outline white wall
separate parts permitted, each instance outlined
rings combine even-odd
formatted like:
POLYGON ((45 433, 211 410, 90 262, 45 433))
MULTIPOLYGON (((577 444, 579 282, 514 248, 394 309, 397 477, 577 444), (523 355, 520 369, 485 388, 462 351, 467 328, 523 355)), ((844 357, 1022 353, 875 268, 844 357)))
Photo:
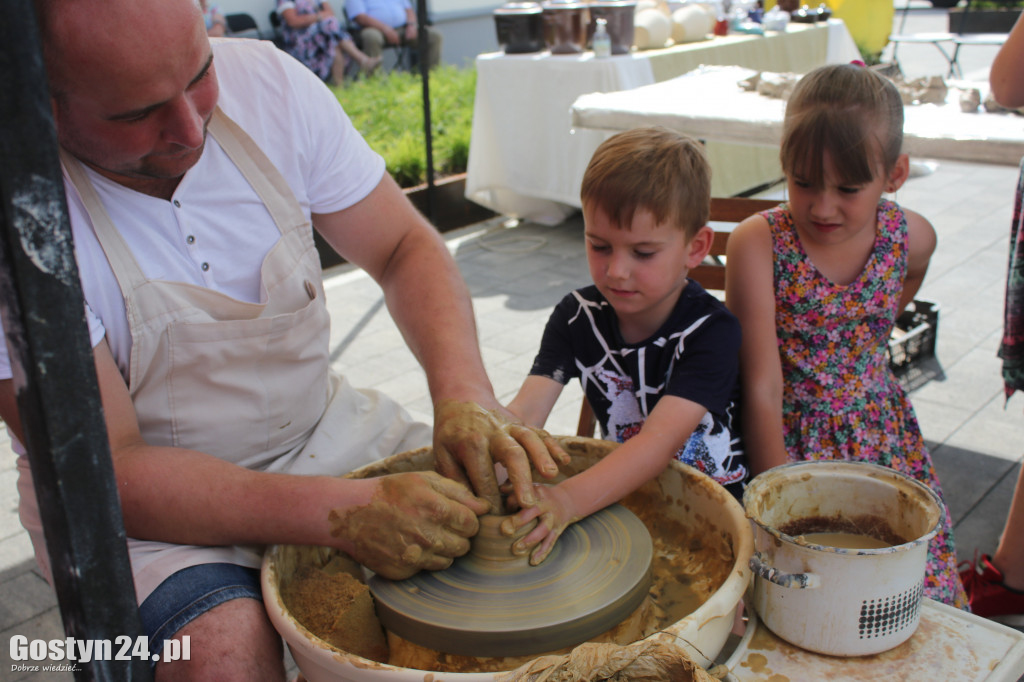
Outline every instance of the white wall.
MULTIPOLYGON (((464 66, 471 64, 477 54, 499 50, 492 14, 493 9, 503 4, 503 0, 428 0, 428 9, 435 25, 445 36, 442 58, 443 63, 464 66)), ((277 5, 273 0, 211 0, 211 4, 216 4, 223 14, 244 12, 253 16, 262 31, 270 32, 269 14, 277 5)), ((340 15, 344 0, 329 0, 340 15)))

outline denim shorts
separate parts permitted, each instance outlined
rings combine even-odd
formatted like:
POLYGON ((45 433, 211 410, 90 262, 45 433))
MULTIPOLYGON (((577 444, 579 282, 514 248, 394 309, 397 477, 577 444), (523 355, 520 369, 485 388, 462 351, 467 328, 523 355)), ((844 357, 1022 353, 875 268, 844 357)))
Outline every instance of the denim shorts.
POLYGON ((222 603, 239 598, 250 598, 262 601, 260 570, 227 563, 212 563, 196 565, 177 571, 160 584, 143 602, 139 608, 143 631, 148 636, 151 658, 162 651, 165 641, 194 619, 222 603))

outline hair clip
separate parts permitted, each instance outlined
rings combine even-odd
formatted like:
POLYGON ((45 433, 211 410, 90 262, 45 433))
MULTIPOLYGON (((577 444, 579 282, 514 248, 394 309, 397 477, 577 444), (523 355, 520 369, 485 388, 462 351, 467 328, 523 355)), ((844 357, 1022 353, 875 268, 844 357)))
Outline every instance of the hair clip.
POLYGON ((864 61, 857 59, 850 61, 851 66, 852 65, 863 67, 866 67, 866 63, 864 61))

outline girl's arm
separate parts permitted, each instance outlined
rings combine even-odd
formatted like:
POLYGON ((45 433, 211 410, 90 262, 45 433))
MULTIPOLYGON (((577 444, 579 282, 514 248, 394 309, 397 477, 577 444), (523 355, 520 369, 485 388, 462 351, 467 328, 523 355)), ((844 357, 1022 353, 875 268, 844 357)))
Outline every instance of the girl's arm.
POLYGON ((296 29, 307 28, 320 21, 323 16, 321 10, 311 14, 300 14, 293 6, 280 12, 281 20, 291 28, 296 29))
POLYGON ((904 209, 908 228, 908 265, 901 296, 899 310, 903 311, 914 299, 923 281, 937 242, 935 230, 928 220, 916 212, 904 209))
POLYGON ((526 378, 517 395, 508 404, 506 408, 526 425, 539 428, 543 427, 548 417, 563 389, 563 384, 547 377, 536 375, 531 375, 526 378))
POLYGON ((1024 70, 1021 66, 1024 62, 1024 20, 1018 18, 1005 43, 1000 49, 993 61, 990 70, 990 86, 992 94, 998 103, 1005 107, 1015 108, 1024 106, 1024 70))
POLYGON ((782 375, 775 324, 775 306, 771 236, 768 222, 762 216, 753 216, 743 221, 733 232, 727 244, 726 304, 740 322, 742 333, 740 353, 740 371, 742 394, 741 408, 744 443, 753 475, 789 461, 782 434, 782 375))
POLYGON ((638 433, 593 466, 553 487, 537 486, 538 504, 523 510, 504 522, 502 529, 508 536, 538 518, 538 526, 514 544, 513 551, 518 554, 530 553, 530 564, 537 565, 544 560, 565 528, 569 525, 621 499, 661 473, 696 429, 707 410, 702 405, 680 397, 667 395, 660 398, 638 433))

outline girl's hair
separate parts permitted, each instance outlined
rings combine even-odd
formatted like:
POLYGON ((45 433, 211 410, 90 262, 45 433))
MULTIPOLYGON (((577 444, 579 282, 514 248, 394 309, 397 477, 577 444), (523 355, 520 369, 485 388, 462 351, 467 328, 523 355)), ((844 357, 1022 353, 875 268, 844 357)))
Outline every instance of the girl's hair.
POLYGON ((799 80, 788 101, 784 121, 780 157, 782 168, 787 175, 796 175, 818 189, 824 184, 824 153, 828 153, 841 184, 859 185, 871 182, 877 175, 880 162, 884 173, 890 171, 897 161, 902 147, 904 113, 902 99, 896 88, 888 79, 858 64, 825 65, 812 71, 799 80))
POLYGON ((711 172, 702 145, 693 139, 662 127, 644 127, 616 134, 598 147, 587 167, 581 184, 581 203, 603 211, 616 226, 629 230, 636 210, 645 209, 651 212, 657 224, 667 221, 685 231, 689 238, 694 236, 709 219, 711 172))

